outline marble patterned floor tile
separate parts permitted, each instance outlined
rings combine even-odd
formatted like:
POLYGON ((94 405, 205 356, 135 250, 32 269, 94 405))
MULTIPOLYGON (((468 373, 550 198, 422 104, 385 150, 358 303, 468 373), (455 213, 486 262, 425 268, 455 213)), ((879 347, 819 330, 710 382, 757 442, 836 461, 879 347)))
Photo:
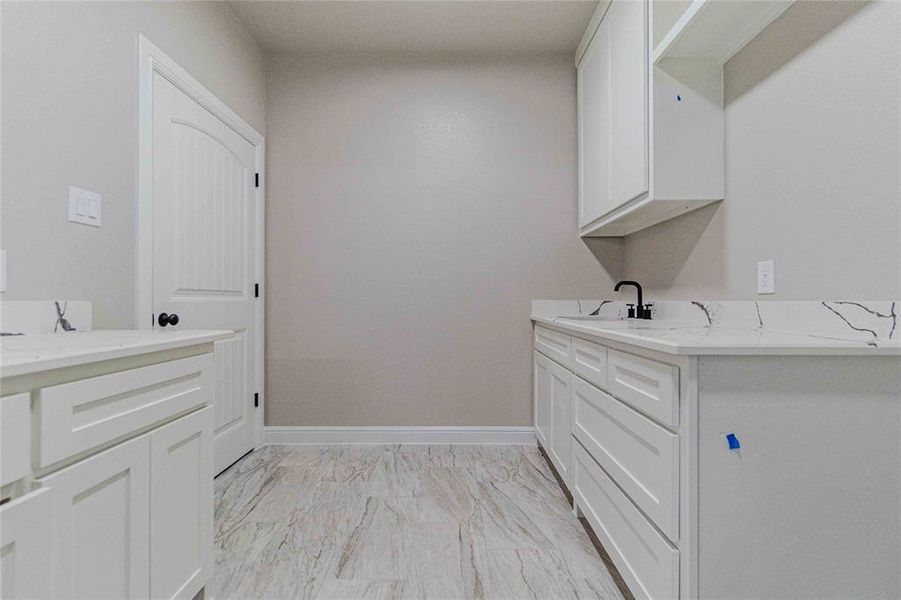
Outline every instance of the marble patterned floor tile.
POLYGON ((244 458, 216 480, 215 528, 216 564, 208 589, 213 598, 266 598, 434 600, 524 598, 619 599, 623 597, 536 448, 524 446, 268 446, 244 458))
POLYGON ((488 576, 489 596, 497 598, 546 598, 580 600, 580 593, 578 583, 567 574, 566 565, 556 556, 537 550, 526 550, 491 551, 488 555, 488 576))
POLYGON ((366 501, 365 509, 358 522, 343 544, 341 556, 338 567, 337 577, 349 579, 402 579, 408 577, 411 554, 407 547, 411 525, 410 517, 412 498, 402 497, 398 498, 370 497, 366 501))
POLYGON ((407 584, 404 590, 404 600, 420 600, 465 597, 463 571, 467 566, 463 564, 462 539, 459 524, 445 523, 416 526, 410 533, 407 541, 410 554, 410 560, 407 584))
POLYGON ((406 581, 400 580, 370 579, 366 580, 335 579, 327 582, 316 597, 317 600, 400 600, 403 596, 406 581))

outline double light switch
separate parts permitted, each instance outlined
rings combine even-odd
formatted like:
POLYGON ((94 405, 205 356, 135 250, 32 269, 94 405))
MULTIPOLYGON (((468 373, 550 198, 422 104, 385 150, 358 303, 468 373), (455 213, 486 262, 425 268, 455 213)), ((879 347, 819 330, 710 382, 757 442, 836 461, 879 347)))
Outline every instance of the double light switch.
POLYGON ((71 222, 84 224, 100 228, 102 219, 102 202, 100 194, 72 186, 69 186, 69 221, 71 222))

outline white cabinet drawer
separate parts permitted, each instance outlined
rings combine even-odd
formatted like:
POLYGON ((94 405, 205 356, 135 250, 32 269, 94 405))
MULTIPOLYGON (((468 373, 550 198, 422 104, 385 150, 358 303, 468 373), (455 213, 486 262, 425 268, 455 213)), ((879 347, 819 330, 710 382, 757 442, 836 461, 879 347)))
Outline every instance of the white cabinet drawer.
POLYGON ((662 363, 634 355, 610 349, 607 356, 608 374, 607 389, 615 396, 668 426, 677 427, 679 423, 679 371, 678 367, 662 363))
POLYGON ((601 345, 574 337, 572 341, 572 354, 573 368, 576 374, 599 387, 606 388, 607 382, 607 349, 601 345))
POLYGON ((28 474, 30 467, 31 437, 30 410, 30 393, 21 393, 0 398, 0 485, 5 485, 18 480, 28 474))
POLYGON ((613 479, 660 529, 672 540, 678 540, 679 436, 658 425, 602 391, 578 378, 574 378, 573 390, 574 402, 574 420, 573 431, 576 438, 613 479))
POLYGON ((579 507, 592 527, 636 598, 665 599, 677 598, 679 593, 679 552, 652 526, 577 441, 574 445, 574 480, 573 493, 579 507))
POLYGON ((534 335, 534 348, 538 350, 548 357, 569 368, 571 364, 572 345, 570 336, 548 329, 539 326, 535 326, 534 335))
POLYGON ((207 379, 211 374, 213 355, 205 354, 44 388, 36 393, 39 423, 39 466, 44 467, 112 441, 207 403, 210 385, 207 379))

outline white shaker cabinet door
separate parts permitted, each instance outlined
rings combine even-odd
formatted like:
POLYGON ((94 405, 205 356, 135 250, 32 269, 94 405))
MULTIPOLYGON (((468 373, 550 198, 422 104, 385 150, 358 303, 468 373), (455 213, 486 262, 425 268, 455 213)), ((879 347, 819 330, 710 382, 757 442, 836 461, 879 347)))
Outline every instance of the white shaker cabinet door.
POLYGON ((647 2, 643 0, 612 0, 577 67, 577 92, 579 163, 579 226, 583 227, 649 191, 648 137, 648 97, 647 2))
POLYGON ((577 70, 577 104, 578 118, 579 226, 587 225, 613 208, 610 195, 610 144, 611 134, 610 111, 610 36, 607 18, 601 21, 598 29, 580 61, 577 70))
POLYGON ((533 351, 533 385, 534 407, 534 420, 536 435, 540 444, 548 451, 551 438, 551 369, 552 361, 537 351, 533 351))
POLYGON ((571 395, 572 383, 572 374, 566 369, 552 362, 551 367, 551 379, 550 390, 552 415, 551 420, 551 435, 550 454, 553 462, 560 476, 568 486, 570 482, 572 434, 572 399, 571 395))
POLYGON ((171 423, 151 433, 151 532, 150 547, 151 597, 155 599, 193 598, 209 578, 213 565, 212 541, 213 533, 213 408, 209 407, 171 423))
POLYGON ((648 192, 648 109, 647 76, 648 62, 647 39, 647 1, 613 0, 604 19, 609 22, 610 52, 610 189, 611 210, 648 192))
POLYGON ((31 423, 30 394, 26 392, 0 398, 0 487, 25 477, 30 472, 31 423))
POLYGON ((51 489, 41 488, 0 507, 0 598, 7 600, 49 598, 51 594, 50 577, 51 569, 52 525, 51 489))
POLYGON ((114 447, 42 479, 41 484, 52 489, 54 527, 52 580, 55 598, 76 599, 140 599, 149 597, 149 523, 150 437, 145 435, 114 447))

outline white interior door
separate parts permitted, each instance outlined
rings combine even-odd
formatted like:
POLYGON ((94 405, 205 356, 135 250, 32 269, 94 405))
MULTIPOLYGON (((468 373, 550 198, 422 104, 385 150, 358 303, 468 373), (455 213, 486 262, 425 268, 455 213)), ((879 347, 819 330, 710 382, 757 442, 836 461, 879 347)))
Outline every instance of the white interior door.
POLYGON ((258 230, 255 184, 257 147, 157 72, 153 72, 152 229, 153 248, 152 285, 154 327, 186 329, 229 329, 237 332, 233 338, 215 343, 216 385, 213 396, 215 421, 214 468, 217 474, 254 447, 255 402, 258 362, 254 284, 258 230), (170 317, 168 324, 159 317, 164 314, 170 317), (171 315, 177 315, 178 323, 173 325, 171 315))

